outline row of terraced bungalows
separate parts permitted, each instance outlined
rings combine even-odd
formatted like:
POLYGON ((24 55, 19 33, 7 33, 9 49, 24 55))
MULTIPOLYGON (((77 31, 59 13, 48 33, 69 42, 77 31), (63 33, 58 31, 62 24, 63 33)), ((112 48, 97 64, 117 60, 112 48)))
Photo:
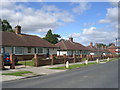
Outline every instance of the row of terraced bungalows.
POLYGON ((75 42, 74 42, 72 37, 68 40, 64 40, 60 42, 59 42, 56 44, 55 45, 50 43, 47 41, 39 37, 34 35, 22 34, 21 31, 21 26, 18 26, 18 24, 15 28, 15 33, 11 32, 2 32, 1 30, 0 35, 2 35, 2 39, 0 39, 1 40, 0 43, 0 52, 1 50, 0 54, 4 53, 8 53, 10 54, 12 53, 18 55, 28 55, 37 53, 38 54, 45 54, 48 58, 49 56, 50 55, 55 54, 60 56, 61 55, 66 54, 68 56, 72 56, 74 54, 78 55, 82 54, 85 55, 92 54, 90 55, 104 54, 108 54, 109 52, 106 48, 100 49, 94 46, 93 46, 92 42, 89 46, 86 47, 79 43, 75 42))

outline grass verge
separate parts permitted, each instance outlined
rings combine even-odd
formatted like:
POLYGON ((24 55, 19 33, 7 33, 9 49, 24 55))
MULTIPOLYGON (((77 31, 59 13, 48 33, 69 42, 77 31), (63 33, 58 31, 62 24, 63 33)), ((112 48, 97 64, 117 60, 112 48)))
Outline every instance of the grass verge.
POLYGON ((118 58, 110 58, 110 61, 106 61, 108 60, 106 59, 100 62, 108 62, 118 60, 118 58))
POLYGON ((88 63, 88 65, 83 64, 85 63, 81 64, 70 65, 69 68, 64 67, 66 66, 60 67, 48 68, 51 69, 55 69, 62 70, 69 69, 73 69, 82 67, 91 65, 96 64, 98 63, 95 62, 91 62, 93 63, 88 63))
POLYGON ((111 58, 110 61, 114 61, 119 59, 118 58, 111 58))
MULTIPOLYGON (((98 63, 96 62, 91 62, 93 63, 88 63, 88 65, 83 64, 85 63, 81 64, 70 65, 69 68, 64 67, 66 66, 60 67, 48 68, 51 69, 56 69, 60 70, 73 69, 82 67, 91 65, 96 64, 98 63)), ((114 61, 119 59, 118 58, 111 58, 110 61, 114 61)), ((108 62, 107 59, 102 61, 100 62, 108 62)))
POLYGON ((7 73, 2 73, 2 75, 8 75, 19 76, 23 76, 23 74, 34 73, 30 71, 21 71, 19 72, 7 73))

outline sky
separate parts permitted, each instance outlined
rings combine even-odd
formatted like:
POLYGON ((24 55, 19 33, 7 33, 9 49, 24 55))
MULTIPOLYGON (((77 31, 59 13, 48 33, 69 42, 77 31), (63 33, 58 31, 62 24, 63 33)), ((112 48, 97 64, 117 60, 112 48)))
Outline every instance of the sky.
POLYGON ((74 41, 77 42, 78 42, 86 46, 89 45, 90 42, 97 43, 105 43, 103 44, 115 43, 115 38, 119 37, 118 36, 118 10, 117 3, 113 2, 2 2, 1 4, 0 13, 2 13, 2 19, 5 19, 9 21, 13 28, 18 24, 22 26, 22 33, 32 34, 33 35, 37 35, 41 37, 44 37, 49 29, 50 29, 55 33, 60 35, 62 39, 69 39, 69 37, 73 37, 74 41))

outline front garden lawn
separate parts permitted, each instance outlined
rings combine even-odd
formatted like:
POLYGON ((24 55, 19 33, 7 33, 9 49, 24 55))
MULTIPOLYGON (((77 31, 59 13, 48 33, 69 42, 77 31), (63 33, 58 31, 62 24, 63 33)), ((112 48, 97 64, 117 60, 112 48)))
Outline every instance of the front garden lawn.
POLYGON ((20 64, 28 66, 34 66, 34 61, 32 60, 28 60, 30 61, 18 61, 18 64, 20 64))

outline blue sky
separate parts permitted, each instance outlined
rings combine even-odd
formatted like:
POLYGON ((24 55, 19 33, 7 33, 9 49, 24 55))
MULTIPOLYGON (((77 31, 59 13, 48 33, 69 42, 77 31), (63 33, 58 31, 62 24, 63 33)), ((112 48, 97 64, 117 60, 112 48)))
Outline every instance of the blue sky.
POLYGON ((91 42, 96 43, 103 43, 108 44, 113 42, 114 43, 117 36, 117 20, 116 22, 117 15, 116 17, 117 11, 117 6, 116 6, 109 2, 85 2, 81 3, 81 2, 76 3, 72 2, 43 2, 45 3, 37 2, 13 2, 15 3, 9 2, 5 2, 3 5, 2 11, 3 13, 2 17, 3 19, 7 19, 11 24, 14 28, 16 24, 17 25, 19 19, 19 22, 22 27, 22 31, 23 33, 34 34, 39 36, 42 37, 46 34, 49 29, 52 29, 54 34, 55 33, 60 34, 62 38, 67 39, 72 36, 76 42, 82 43, 83 45, 87 45, 91 42), (8 18, 7 16, 9 12, 15 15, 10 15, 8 18), (110 35, 111 37, 107 36, 110 35))

